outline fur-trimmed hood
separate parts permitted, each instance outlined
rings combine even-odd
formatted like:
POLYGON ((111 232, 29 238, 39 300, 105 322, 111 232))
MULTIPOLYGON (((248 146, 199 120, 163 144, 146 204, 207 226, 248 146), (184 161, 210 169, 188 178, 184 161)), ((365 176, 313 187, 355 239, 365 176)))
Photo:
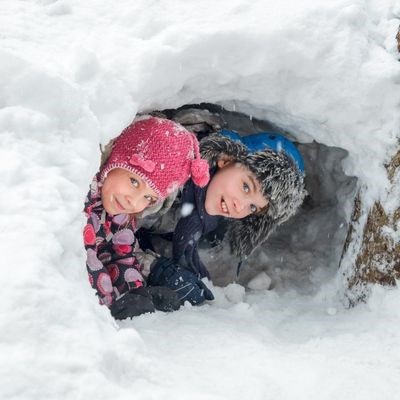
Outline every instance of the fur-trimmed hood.
POLYGON ((232 250, 235 254, 242 258, 247 256, 253 251, 255 247, 264 242, 276 227, 287 220, 297 212, 301 205, 306 194, 304 186, 304 174, 293 159, 283 151, 277 151, 267 147, 255 152, 250 152, 242 142, 234 140, 217 133, 203 138, 200 143, 200 149, 202 157, 209 161, 210 167, 215 167, 218 160, 224 154, 248 167, 255 175, 261 185, 263 195, 268 199, 269 204, 265 212, 249 216, 242 219, 232 219, 229 224, 228 235, 232 250))

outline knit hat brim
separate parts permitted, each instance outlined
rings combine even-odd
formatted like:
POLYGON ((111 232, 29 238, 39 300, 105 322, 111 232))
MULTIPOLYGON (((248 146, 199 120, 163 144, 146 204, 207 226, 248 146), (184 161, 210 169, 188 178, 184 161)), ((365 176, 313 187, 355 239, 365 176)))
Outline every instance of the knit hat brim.
POLYGON ((166 198, 166 194, 162 193, 154 183, 143 171, 138 168, 131 167, 126 165, 126 163, 110 163, 101 171, 100 180, 102 184, 107 176, 109 172, 115 169, 123 169, 129 172, 133 173, 137 175, 146 182, 149 187, 156 193, 161 201, 165 196, 166 198))

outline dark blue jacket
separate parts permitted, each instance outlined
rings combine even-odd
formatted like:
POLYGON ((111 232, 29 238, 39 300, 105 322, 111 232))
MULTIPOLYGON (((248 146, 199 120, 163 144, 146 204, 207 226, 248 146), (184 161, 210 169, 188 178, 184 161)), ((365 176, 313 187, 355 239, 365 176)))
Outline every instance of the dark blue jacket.
MULTIPOLYGON (((208 214, 205 209, 205 201, 207 186, 203 188, 198 187, 190 180, 184 187, 181 198, 182 206, 188 203, 193 205, 193 209, 190 215, 180 218, 175 229, 173 236, 173 260, 191 270, 200 277, 209 277, 209 272, 199 257, 198 248, 199 241, 202 236, 216 229, 219 223, 224 218, 221 216, 212 216, 208 214)), ((214 175, 216 170, 210 170, 210 178, 214 175)))

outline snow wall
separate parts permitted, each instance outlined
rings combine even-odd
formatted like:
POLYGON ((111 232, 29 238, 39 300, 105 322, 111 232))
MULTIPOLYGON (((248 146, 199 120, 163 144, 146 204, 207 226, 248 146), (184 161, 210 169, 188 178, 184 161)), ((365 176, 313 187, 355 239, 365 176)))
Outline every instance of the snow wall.
MULTIPOLYGON (((34 373, 50 359, 36 360, 37 352, 58 351, 59 359, 68 359, 69 347, 65 347, 64 328, 68 333, 68 344, 78 353, 89 355, 94 366, 98 356, 112 366, 114 353, 118 353, 123 366, 130 363, 124 357, 123 346, 136 341, 135 333, 126 333, 115 343, 110 316, 100 307, 87 284, 81 235, 83 223, 82 205, 89 183, 99 164, 98 145, 117 135, 132 120, 136 113, 204 102, 216 104, 261 120, 269 121, 290 133, 301 143, 308 144, 314 141, 343 155, 335 159, 339 171, 349 177, 355 177, 363 198, 360 223, 353 240, 359 242, 367 212, 378 200, 388 213, 396 210, 398 197, 388 194, 393 185, 388 179, 385 167, 398 148, 399 127, 400 71, 395 39, 400 13, 399 3, 390 0, 362 1, 339 0, 319 2, 304 0, 296 2, 237 1, 163 2, 139 0, 134 2, 76 1, 37 0, 32 2, 12 1, 2 2, 0 63, 1 201, 1 247, 6 274, 1 275, 3 298, 2 337, 9 341, 7 357, 20 365, 27 380, 31 379, 37 388, 54 373, 58 376, 81 366, 77 358, 67 365, 52 362, 54 371, 44 370, 40 377, 34 373), (89 348, 78 332, 84 323, 87 339, 102 335, 102 344, 95 340, 89 348), (12 342, 26 333, 28 341, 12 342)), ((341 276, 353 267, 355 249, 344 261, 341 272, 321 273, 318 282, 337 277, 334 288, 341 293, 345 285, 341 276)), ((352 211, 353 194, 340 202, 344 220, 348 222, 352 211)), ((104 371, 114 373, 119 367, 93 371, 92 379, 102 378, 104 371)), ((68 382, 60 380, 57 389, 69 388, 68 382)), ((35 387, 20 386, 34 397, 35 387)), ((317 225, 314 230, 305 234, 319 234, 317 225)), ((2 384, 3 391, 12 389, 2 384)), ((324 223, 322 215, 316 220, 324 223)))
MULTIPOLYGON (((336 168, 342 175, 359 179, 357 187, 362 190, 364 216, 375 201, 380 201, 389 213, 396 208, 395 201, 386 201, 390 183, 384 166, 398 149, 399 123, 399 66, 395 39, 399 12, 392 1, 366 3, 345 1, 325 2, 323 6, 306 1, 276 5, 254 2, 250 8, 239 2, 203 3, 195 5, 157 4, 149 6, 140 1, 127 7, 124 3, 109 9, 106 3, 79 5, 75 2, 36 1, 28 4, 12 2, 6 7, 0 21, 6 32, 1 52, 1 97, 0 126, 2 131, 3 191, 6 195, 3 208, 5 225, 22 226, 14 219, 30 221, 23 233, 32 245, 28 264, 42 264, 41 258, 54 259, 56 265, 65 261, 65 252, 72 252, 80 259, 71 270, 80 276, 81 246, 78 236, 82 203, 90 178, 96 171, 99 161, 98 145, 117 135, 133 118, 136 113, 203 102, 219 104, 229 110, 272 123, 291 134, 301 144, 316 142, 330 148, 337 148, 340 154, 326 161, 320 161, 320 171, 310 170, 327 199, 340 203, 341 217, 331 218, 339 230, 347 230, 355 194, 350 183, 343 193, 329 181, 329 173, 336 168), (42 238, 38 249, 36 237, 42 238), (15 24, 12 15, 20 16, 15 24)), ((324 252, 327 266, 336 264, 343 245, 343 232, 339 240, 331 244, 332 252, 324 252)), ((303 234, 323 237, 324 215, 311 216, 316 221, 303 234)), ((302 247, 309 255, 290 261, 295 268, 304 269, 313 257, 311 248, 302 247)), ((341 264, 344 270, 352 269, 355 251, 341 264)), ((15 244, 5 247, 11 256, 16 250, 15 244)), ((286 242, 296 243, 300 236, 292 235, 286 242)), ((300 243, 294 251, 299 255, 302 248, 300 243)))

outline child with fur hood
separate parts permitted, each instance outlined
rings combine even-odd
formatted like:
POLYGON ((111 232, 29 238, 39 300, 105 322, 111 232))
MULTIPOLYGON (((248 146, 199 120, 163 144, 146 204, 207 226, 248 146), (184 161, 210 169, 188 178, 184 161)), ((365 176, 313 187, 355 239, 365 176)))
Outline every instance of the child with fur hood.
POLYGON ((199 146, 195 135, 177 123, 166 119, 145 116, 137 119, 120 134, 112 143, 111 152, 92 181, 86 200, 84 210, 87 217, 87 223, 84 228, 83 237, 87 255, 86 265, 91 285, 95 289, 101 303, 109 307, 112 315, 117 319, 123 319, 156 310, 169 311, 179 308, 180 304, 174 291, 165 287, 146 287, 145 278, 149 274, 140 259, 135 236, 137 217, 147 208, 156 206, 180 187, 191 177, 193 182, 201 186, 206 186, 209 178, 207 161, 200 159, 199 146))
MULTIPOLYGON (((158 226, 165 231, 164 221, 168 216, 178 220, 173 232, 172 259, 163 258, 152 268, 147 284, 167 286, 176 291, 181 301, 186 300, 186 282, 196 278, 209 277, 208 270, 199 257, 198 244, 202 236, 216 229, 224 219, 229 227, 227 232, 232 250, 242 259, 249 255, 255 247, 264 242, 275 228, 295 214, 303 202, 306 192, 304 186, 304 165, 301 155, 293 143, 279 134, 265 132, 242 137, 233 131, 224 130, 207 136, 200 141, 201 156, 209 162, 211 179, 208 185, 202 188, 196 187, 191 180, 184 187, 181 198, 182 209, 191 209, 188 213, 183 215, 181 209, 175 213, 173 209, 158 221, 158 226)), ((213 295, 208 293, 209 299, 213 295)))

